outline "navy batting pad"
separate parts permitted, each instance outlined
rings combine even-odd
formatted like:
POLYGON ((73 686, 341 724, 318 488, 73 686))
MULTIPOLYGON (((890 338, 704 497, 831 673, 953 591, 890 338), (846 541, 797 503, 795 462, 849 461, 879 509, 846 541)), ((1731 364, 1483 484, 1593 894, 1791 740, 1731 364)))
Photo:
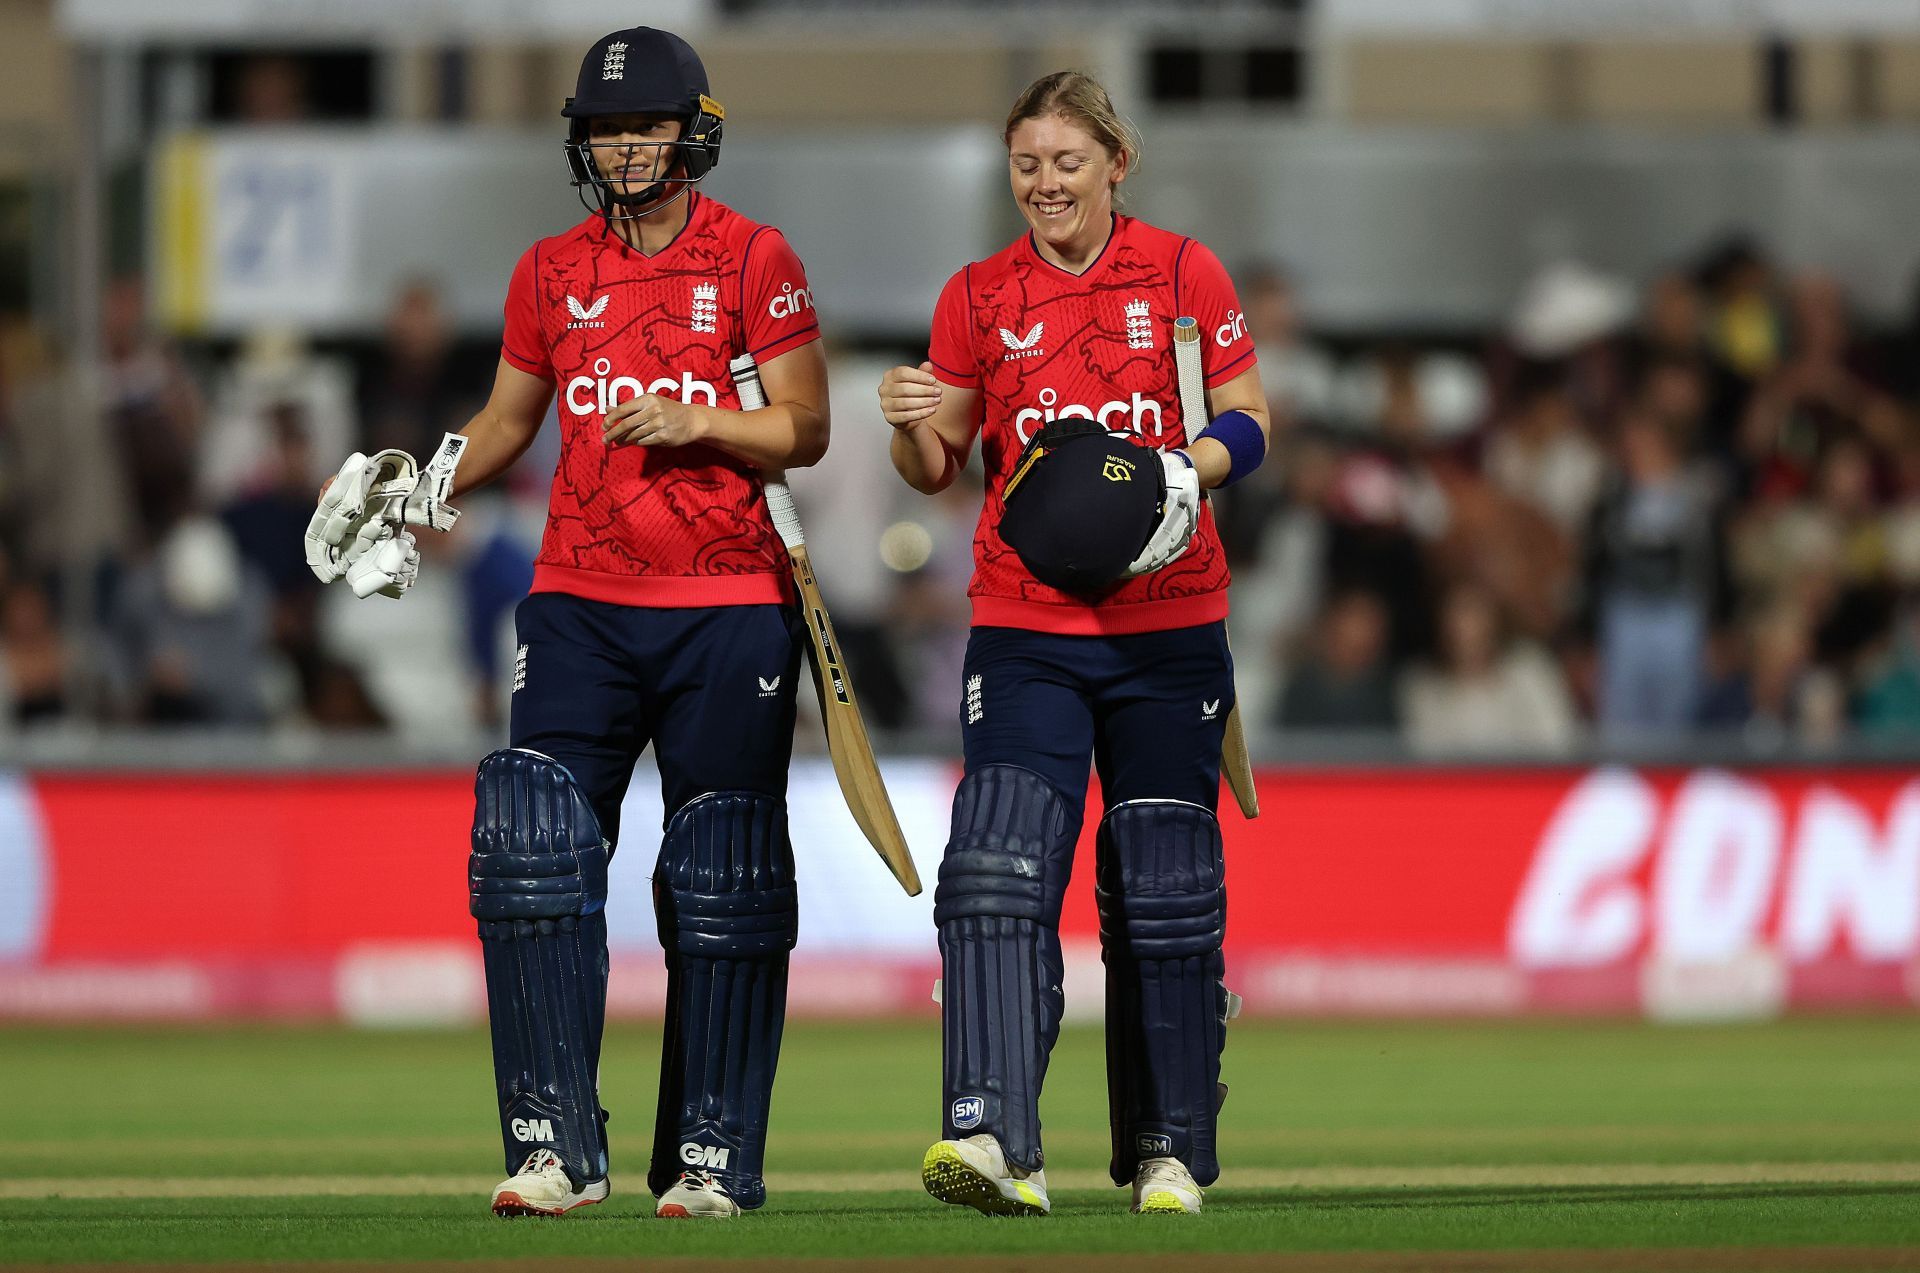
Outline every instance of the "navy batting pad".
POLYGON ((701 795, 675 814, 666 830, 654 879, 657 917, 670 977, 659 1103, 649 1186, 658 1197, 688 1169, 712 1171, 742 1208, 757 1208, 766 1199, 762 1168, 770 1100, 784 1021, 789 953, 797 938, 798 919, 794 867, 784 802, 749 791, 701 795))
POLYGON ((609 850, 585 796, 564 767, 538 752, 511 749, 493 752, 479 765, 469 870, 471 914, 479 920, 507 1171, 514 1173, 532 1150, 544 1147, 556 1152, 576 1186, 607 1175, 607 1151, 596 1084, 608 977, 604 918, 609 850))
POLYGON ((1107 977, 1106 1017, 1112 1156, 1110 1171, 1116 1184, 1129 1184, 1142 1157, 1174 1157, 1185 1163, 1199 1184, 1211 1184, 1218 1176, 1215 1140, 1220 1063, 1227 1007, 1222 949, 1225 924, 1224 861, 1218 823, 1208 810, 1178 801, 1138 800, 1110 809, 1099 830, 1096 892, 1107 977))
POLYGON ((1010 1162, 1031 1172, 1043 1164, 1037 1101, 1063 1010, 1061 951, 1057 928, 1077 827, 1056 787, 1030 769, 990 764, 966 776, 956 792, 949 843, 939 871, 935 915, 943 961, 943 1135, 950 1139, 986 1132, 998 1137, 1010 1162))

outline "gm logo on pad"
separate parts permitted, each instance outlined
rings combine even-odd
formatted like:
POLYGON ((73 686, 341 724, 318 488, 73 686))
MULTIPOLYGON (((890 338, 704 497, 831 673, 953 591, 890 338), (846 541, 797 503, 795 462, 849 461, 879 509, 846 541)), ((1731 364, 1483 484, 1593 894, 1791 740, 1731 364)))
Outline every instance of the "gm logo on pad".
POLYGON ((555 1138, 551 1119, 542 1119, 514 1118, 511 1122, 510 1129, 515 1138, 523 1142, 553 1142, 555 1138))
POLYGON ((706 1146, 693 1142, 681 1143, 679 1153, 683 1162, 690 1166, 718 1170, 726 1170, 731 1150, 721 1147, 706 1146))
POLYGON ((1173 1153, 1172 1137, 1164 1134, 1138 1134, 1136 1138, 1136 1151, 1141 1158, 1162 1157, 1170 1157, 1173 1153))
POLYGON ((979 1126, 984 1117, 984 1098, 979 1096, 966 1096, 953 1100, 951 1111, 951 1123, 957 1130, 969 1130, 979 1126))

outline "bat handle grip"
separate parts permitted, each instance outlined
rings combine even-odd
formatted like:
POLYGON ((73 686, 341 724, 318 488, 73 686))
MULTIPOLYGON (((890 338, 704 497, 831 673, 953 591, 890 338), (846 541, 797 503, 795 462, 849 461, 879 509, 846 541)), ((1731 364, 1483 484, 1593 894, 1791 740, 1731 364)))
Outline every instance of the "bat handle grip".
POLYGON ((805 539, 792 495, 781 471, 768 471, 765 475, 764 494, 773 525, 789 552, 805 547, 805 539))
MULTIPOLYGON (((774 526, 789 552, 804 547, 805 539, 791 492, 784 479, 784 470, 764 470, 764 496, 774 526)), ((729 362, 742 410, 755 410, 767 406, 756 363, 750 354, 742 354, 729 362)))
POLYGON ((742 410, 756 410, 768 406, 756 363, 751 354, 743 354, 729 361, 729 369, 733 379, 742 410))

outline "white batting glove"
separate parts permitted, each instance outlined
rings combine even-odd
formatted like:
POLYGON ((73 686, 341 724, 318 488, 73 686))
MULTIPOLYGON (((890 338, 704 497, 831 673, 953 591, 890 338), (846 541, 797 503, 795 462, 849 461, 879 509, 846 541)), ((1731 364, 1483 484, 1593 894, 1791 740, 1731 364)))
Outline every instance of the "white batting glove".
POLYGON ((305 534, 305 558, 311 570, 323 583, 333 581, 345 571, 345 560, 340 548, 351 538, 364 515, 371 474, 367 456, 356 451, 346 459, 320 499, 305 534))
POLYGON ((403 507, 403 516, 406 523, 444 532, 451 530, 461 513, 449 503, 455 471, 469 441, 464 435, 448 432, 408 492, 403 507))
POLYGON ((380 520, 372 523, 376 531, 367 542, 356 538, 354 549, 349 556, 345 576, 356 597, 364 598, 377 594, 398 599, 417 581, 420 560, 417 544, 412 534, 391 521, 380 520))
POLYGON ((310 569, 323 582, 330 582, 345 574, 353 556, 355 543, 371 544, 366 534, 369 524, 387 516, 399 521, 400 502, 417 486, 417 464, 407 452, 387 449, 369 457, 357 452, 349 456, 319 502, 305 535, 305 556, 310 569))
POLYGON ((1135 576, 1161 569, 1184 554, 1197 530, 1201 495, 1197 472, 1184 451, 1162 450, 1157 452, 1165 473, 1165 492, 1160 523, 1150 535, 1144 548, 1128 568, 1128 575, 1135 576))
POLYGON ((424 471, 408 452, 392 448, 369 456, 356 453, 347 459, 320 501, 305 536, 306 562, 323 583, 345 576, 357 596, 402 596, 417 579, 419 556, 416 542, 406 526, 419 525, 446 533, 461 515, 448 503, 456 467, 469 440, 449 432, 424 471))

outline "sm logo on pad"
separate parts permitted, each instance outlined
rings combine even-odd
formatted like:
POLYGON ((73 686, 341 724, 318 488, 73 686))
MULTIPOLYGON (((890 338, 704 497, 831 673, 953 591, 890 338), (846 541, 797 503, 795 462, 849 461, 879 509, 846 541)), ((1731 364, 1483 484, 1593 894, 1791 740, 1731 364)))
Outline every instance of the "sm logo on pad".
POLYGON ((984 1117, 984 1098, 979 1096, 966 1096, 953 1100, 951 1111, 951 1122, 956 1129, 965 1130, 979 1126, 984 1117))

